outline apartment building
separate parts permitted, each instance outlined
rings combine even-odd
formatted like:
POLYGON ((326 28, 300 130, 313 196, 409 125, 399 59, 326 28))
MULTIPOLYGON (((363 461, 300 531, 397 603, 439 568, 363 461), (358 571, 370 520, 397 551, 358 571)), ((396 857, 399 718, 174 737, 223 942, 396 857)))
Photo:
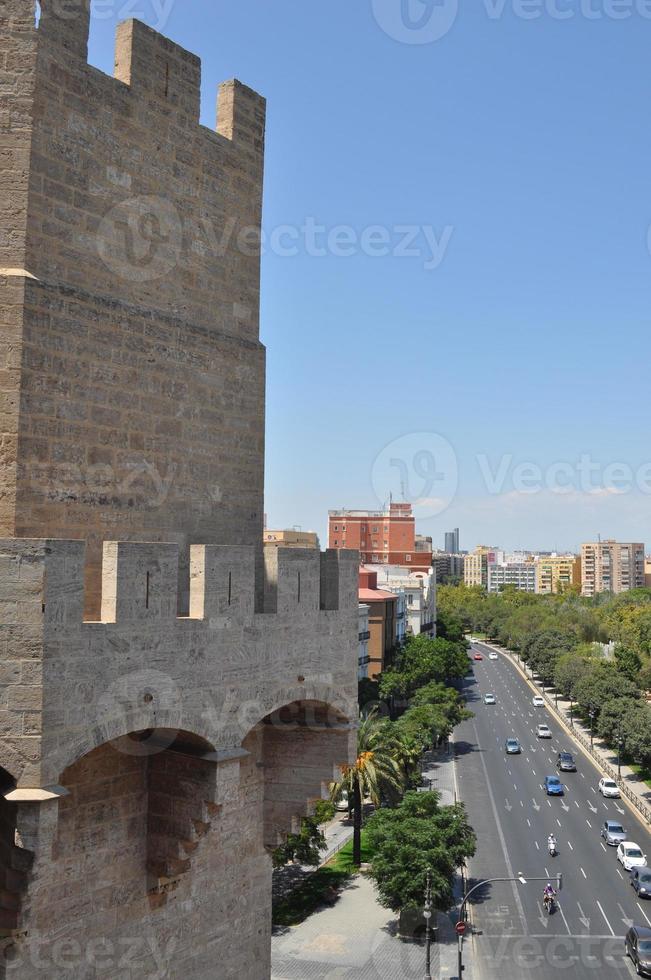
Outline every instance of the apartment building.
POLYGON ((368 645, 370 637, 369 623, 370 605, 360 602, 358 608, 358 641, 359 645, 358 654, 358 681, 368 677, 369 652, 368 645))
POLYGON ((359 603, 369 607, 368 618, 367 677, 372 680, 376 679, 385 667, 392 652, 396 645, 404 640, 406 627, 404 609, 404 597, 378 587, 377 572, 361 568, 359 572, 359 590, 358 597, 359 603))
POLYGON ((370 510, 333 510, 329 512, 328 535, 328 548, 359 550, 362 563, 395 565, 427 571, 431 566, 432 551, 417 550, 414 517, 410 503, 391 503, 388 509, 374 511, 370 510))
POLYGON ((464 578, 464 568, 465 556, 462 554, 449 553, 441 551, 434 551, 432 557, 432 564, 435 570, 436 576, 436 582, 440 584, 445 584, 451 581, 457 582, 459 580, 464 578))
POLYGON ((434 637, 436 632, 436 583, 434 570, 425 571, 409 571, 398 566, 386 566, 376 569, 371 566, 366 566, 368 571, 376 571, 379 588, 405 597, 406 635, 418 635, 422 633, 434 637))
POLYGON ((467 586, 481 586, 488 589, 488 566, 503 561, 504 552, 495 547, 480 545, 471 552, 464 556, 464 581, 467 586))
POLYGON ((492 593, 499 593, 506 587, 510 586, 520 591, 536 592, 536 567, 532 559, 515 561, 489 562, 487 566, 487 592, 492 593))
POLYGON ((639 542, 618 542, 611 539, 602 541, 581 544, 581 591, 584 596, 591 596, 605 591, 616 594, 645 586, 645 561, 644 544, 639 542))
POLYGON ((581 560, 579 556, 572 554, 562 555, 553 554, 535 556, 536 570, 536 592, 542 594, 557 594, 566 591, 569 587, 581 587, 581 560))

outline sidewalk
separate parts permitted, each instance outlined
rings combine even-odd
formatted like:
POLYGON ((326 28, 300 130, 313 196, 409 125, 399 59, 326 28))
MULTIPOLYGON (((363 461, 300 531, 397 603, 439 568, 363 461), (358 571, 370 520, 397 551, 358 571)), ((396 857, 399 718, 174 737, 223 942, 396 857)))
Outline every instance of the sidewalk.
POLYGON ((584 725, 571 714, 569 701, 544 688, 540 690, 541 682, 535 673, 533 679, 519 660, 511 651, 496 644, 480 640, 477 641, 509 658, 519 672, 536 689, 536 693, 542 693, 550 710, 555 713, 565 726, 594 760, 605 775, 619 782, 621 792, 635 808, 639 817, 647 823, 651 823, 651 788, 627 765, 621 764, 621 777, 618 777, 617 764, 617 751, 612 749, 602 740, 595 735, 591 749, 590 729, 584 725))
MULTIPOLYGON (((282 867, 274 869, 272 877, 272 893, 274 902, 280 900, 296 888, 306 877, 315 872, 316 868, 308 865, 289 864, 282 867)), ((347 812, 336 812, 334 818, 326 824, 323 831, 327 845, 326 851, 321 852, 320 865, 325 864, 353 835, 353 823, 349 821, 347 812)))
MULTIPOLYGON (((352 879, 333 906, 320 909, 300 925, 282 930, 275 930, 272 939, 272 980, 396 980, 403 977, 421 977, 425 971, 425 943, 401 941, 396 935, 397 923, 395 915, 378 904, 373 883, 362 874, 352 879)), ((453 910, 451 914, 437 913, 431 922, 438 928, 438 942, 433 942, 431 948, 431 974, 438 980, 457 980, 457 939, 454 929, 456 914, 453 910)), ((454 803, 456 791, 454 752, 451 745, 425 755, 423 762, 423 789, 431 787, 441 794, 442 806, 454 803)), ((464 980, 473 980, 471 945, 466 943, 464 980)))

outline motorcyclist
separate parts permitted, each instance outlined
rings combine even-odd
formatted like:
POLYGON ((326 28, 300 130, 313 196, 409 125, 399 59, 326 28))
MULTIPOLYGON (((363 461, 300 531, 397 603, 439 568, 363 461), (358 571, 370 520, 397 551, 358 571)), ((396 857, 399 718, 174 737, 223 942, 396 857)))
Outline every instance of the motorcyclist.
POLYGON ((553 887, 549 881, 545 887, 543 894, 543 903, 547 906, 551 906, 556 895, 556 893, 553 887))
POLYGON ((551 833, 548 837, 548 850, 551 854, 555 853, 556 849, 556 837, 551 833))

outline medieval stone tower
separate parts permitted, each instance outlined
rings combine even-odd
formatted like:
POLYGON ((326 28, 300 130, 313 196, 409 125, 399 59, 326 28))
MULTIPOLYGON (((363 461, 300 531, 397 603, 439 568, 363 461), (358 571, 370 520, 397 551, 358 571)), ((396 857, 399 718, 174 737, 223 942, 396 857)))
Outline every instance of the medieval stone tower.
POLYGON ((259 257, 265 100, 235 80, 220 87, 216 132, 199 125, 200 65, 198 59, 135 20, 118 27, 114 78, 88 66, 89 0, 42 0, 37 20, 35 0, 2 0, 0 10, 0 978, 154 978, 265 980, 270 974, 270 848, 292 827, 352 752, 356 696, 356 554, 281 550, 263 554, 264 350, 258 339, 259 257))

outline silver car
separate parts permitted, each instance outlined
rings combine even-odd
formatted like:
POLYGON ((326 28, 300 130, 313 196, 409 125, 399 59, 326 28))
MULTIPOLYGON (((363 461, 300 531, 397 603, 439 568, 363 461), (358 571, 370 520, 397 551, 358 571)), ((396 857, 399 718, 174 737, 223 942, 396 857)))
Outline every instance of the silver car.
POLYGON ((617 820, 606 819, 601 828, 601 836, 609 846, 617 846, 623 841, 627 840, 627 834, 624 828, 617 820))

